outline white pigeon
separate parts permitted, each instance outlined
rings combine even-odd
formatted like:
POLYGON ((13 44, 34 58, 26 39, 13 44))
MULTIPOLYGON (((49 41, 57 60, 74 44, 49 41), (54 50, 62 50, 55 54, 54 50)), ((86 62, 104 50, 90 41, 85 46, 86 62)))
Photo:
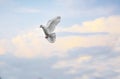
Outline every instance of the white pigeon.
POLYGON ((49 20, 46 26, 42 25, 40 25, 40 28, 42 28, 45 34, 45 38, 51 43, 54 43, 56 39, 56 34, 52 32, 55 30, 55 26, 60 22, 61 17, 59 16, 58 16, 54 18, 50 20, 49 20))

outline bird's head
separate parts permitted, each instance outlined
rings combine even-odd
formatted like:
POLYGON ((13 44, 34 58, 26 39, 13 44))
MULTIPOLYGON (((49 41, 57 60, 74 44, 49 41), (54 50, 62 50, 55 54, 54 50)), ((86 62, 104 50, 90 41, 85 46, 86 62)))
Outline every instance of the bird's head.
POLYGON ((43 25, 40 25, 40 28, 43 28, 43 25))

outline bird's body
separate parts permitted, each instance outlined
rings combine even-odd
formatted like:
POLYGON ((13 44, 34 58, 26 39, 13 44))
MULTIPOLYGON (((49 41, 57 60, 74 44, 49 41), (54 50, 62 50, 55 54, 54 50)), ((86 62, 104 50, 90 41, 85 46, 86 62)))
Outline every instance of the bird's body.
POLYGON ((45 38, 48 38, 49 34, 46 30, 44 26, 43 28, 42 24, 40 27, 42 28, 45 35, 46 35, 45 38))
POLYGON ((55 27, 60 21, 61 17, 59 16, 56 17, 51 20, 49 20, 46 26, 40 25, 40 28, 42 28, 44 32, 45 36, 45 37, 50 43, 54 43, 56 38, 56 34, 54 33, 53 32, 55 28, 55 27))

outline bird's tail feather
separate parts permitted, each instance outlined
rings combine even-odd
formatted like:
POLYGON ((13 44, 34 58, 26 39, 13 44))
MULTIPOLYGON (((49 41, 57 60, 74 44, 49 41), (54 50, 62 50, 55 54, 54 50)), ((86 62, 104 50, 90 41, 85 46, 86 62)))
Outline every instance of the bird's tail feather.
POLYGON ((49 37, 47 39, 50 43, 54 43, 56 39, 56 34, 55 33, 51 33, 49 37))

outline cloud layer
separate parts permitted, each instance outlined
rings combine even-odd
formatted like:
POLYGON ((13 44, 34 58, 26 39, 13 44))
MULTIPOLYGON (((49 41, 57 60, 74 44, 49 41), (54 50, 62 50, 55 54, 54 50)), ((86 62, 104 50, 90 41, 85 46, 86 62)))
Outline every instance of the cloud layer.
MULTIPOLYGON (((22 73, 25 69, 27 74, 28 75, 31 75, 31 79, 34 77, 32 75, 36 76, 36 78, 38 77, 40 72, 36 67, 39 68, 38 66, 42 67, 41 66, 41 63, 35 62, 37 60, 31 60, 33 59, 37 59, 42 62, 46 62, 46 61, 50 64, 46 64, 44 65, 49 65, 49 69, 45 66, 44 70, 48 69, 52 71, 57 75, 61 74, 65 76, 66 75, 74 79, 92 79, 101 78, 110 79, 108 78, 115 79, 113 78, 119 79, 120 69, 119 71, 120 63, 119 65, 120 55, 120 33, 118 29, 119 29, 120 24, 118 21, 120 20, 120 16, 112 16, 108 17, 104 17, 89 21, 84 22, 80 25, 77 24, 67 28, 57 27, 56 33, 58 33, 62 35, 60 37, 58 34, 56 42, 52 44, 47 41, 44 37, 44 33, 43 33, 42 29, 32 29, 21 33, 14 37, 10 38, 10 40, 2 39, 0 41, 0 56, 4 56, 1 58, 0 65, 1 70, 2 68, 2 73, 4 76, 4 73, 8 73, 12 76, 11 77, 10 79, 15 78, 17 78, 21 75, 17 76, 18 75, 14 76, 14 73, 22 73), (9 63, 9 59, 5 58, 8 54, 13 57, 9 63), (82 33, 83 35, 77 35, 74 34, 70 35, 70 33, 77 33, 81 34, 82 33), (22 64, 19 67, 16 63, 19 61, 22 64), (24 63, 33 61, 32 63, 27 63, 31 66, 28 67, 28 65, 24 63), (64 33, 67 33, 68 31, 69 35, 64 36, 64 33), (88 33, 90 35, 84 35, 84 34, 84 33, 88 33), (24 62, 23 61, 18 59, 24 59, 24 62), (32 66, 35 69, 31 70, 32 66), (12 72, 11 75, 9 71, 13 71, 12 72), (104 33, 102 34, 96 34, 98 33, 104 33), (72 74, 74 76, 69 76, 72 74), (33 71, 33 73, 29 72, 33 71), (108 34, 103 34, 106 33, 108 34), (4 60, 6 61, 1 61, 4 60)), ((28 78, 28 76, 27 77, 25 75, 23 76, 27 78, 28 78)), ((50 76, 48 76, 52 78, 54 77, 50 76)), ((46 73, 49 74, 53 74, 51 73, 46 73)), ((41 67, 40 70, 42 70, 41 67)), ((19 77, 22 78, 24 78, 23 77, 19 77)))
MULTIPOLYGON (((83 22, 83 24, 81 25, 73 25, 72 27, 64 28, 60 28, 58 27, 56 31, 58 33, 66 32, 70 32, 75 33, 73 32, 80 33, 94 33, 105 32, 109 34, 105 35, 107 34, 99 35, 81 36, 77 35, 73 35, 61 37, 58 36, 56 42, 53 44, 48 43, 47 40, 44 39, 44 36, 42 30, 36 29, 28 31, 22 34, 18 34, 17 36, 12 38, 11 41, 12 51, 15 56, 21 57, 25 57, 29 58, 38 56, 49 57, 56 55, 57 56, 67 55, 67 53, 66 52, 72 49, 80 47, 85 47, 102 46, 106 46, 111 47, 117 50, 119 50, 119 45, 117 44, 119 41, 119 33, 120 35, 119 29, 120 23, 118 22, 120 19, 120 17, 118 16, 110 16, 112 17, 103 18, 99 18, 95 20, 91 21, 83 22), (60 53, 55 53, 57 52, 62 52, 60 53), (46 50, 47 48, 47 52, 46 50), (39 37, 40 36, 42 37, 39 37)), ((5 52, 6 52, 4 47, 6 47, 7 46, 2 46, 0 50, 1 50, 2 53, 1 54, 5 52)), ((3 45, 2 43, 1 45, 3 45)), ((9 51, 8 49, 7 51, 9 51)))
POLYGON ((119 11, 120 4, 119 0, 105 0, 50 0, 52 1, 46 0, 38 0, 34 1, 30 0, 0 0, 0 57, 0 77, 3 79, 60 79, 120 79, 120 31, 119 33, 120 25, 120 9, 119 11), (57 35, 56 42, 52 44, 47 41, 44 37, 43 31, 39 28, 39 24, 46 24, 49 18, 55 17, 53 16, 61 16, 61 23, 57 26, 55 31, 57 35))

